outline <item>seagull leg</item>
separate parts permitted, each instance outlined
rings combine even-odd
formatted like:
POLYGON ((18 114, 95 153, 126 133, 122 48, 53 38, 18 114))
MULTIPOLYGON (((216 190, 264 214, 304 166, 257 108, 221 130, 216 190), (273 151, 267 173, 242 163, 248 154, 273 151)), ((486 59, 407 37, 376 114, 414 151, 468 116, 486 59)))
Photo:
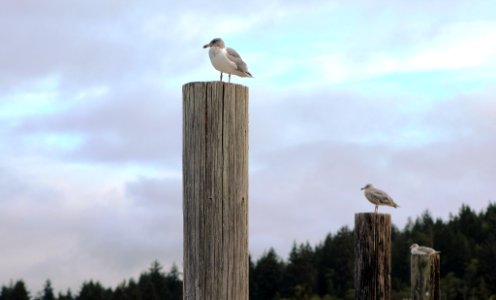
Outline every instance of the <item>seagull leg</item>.
POLYGON ((378 209, 378 205, 376 205, 375 208, 375 213, 377 214, 378 209))
POLYGON ((220 76, 220 81, 222 81, 223 73, 221 71, 220 76))
POLYGON ((230 82, 231 76, 230 72, 228 77, 229 79, 229 84, 230 82))

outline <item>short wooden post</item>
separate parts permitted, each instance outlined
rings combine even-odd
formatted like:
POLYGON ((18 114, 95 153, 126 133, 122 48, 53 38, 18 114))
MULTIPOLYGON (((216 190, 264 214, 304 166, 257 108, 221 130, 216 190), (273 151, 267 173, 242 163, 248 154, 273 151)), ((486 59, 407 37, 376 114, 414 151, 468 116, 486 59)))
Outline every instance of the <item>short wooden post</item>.
POLYGON ((412 300, 440 300, 440 254, 438 253, 428 255, 411 254, 411 296, 412 300))
POLYGON ((183 85, 183 177, 184 277, 183 300, 248 300, 248 113, 248 88, 241 85, 219 82, 194 82, 183 85))
POLYGON ((387 300, 391 299, 391 218, 389 214, 361 213, 357 213, 355 216, 355 300, 374 300, 376 299, 387 300))

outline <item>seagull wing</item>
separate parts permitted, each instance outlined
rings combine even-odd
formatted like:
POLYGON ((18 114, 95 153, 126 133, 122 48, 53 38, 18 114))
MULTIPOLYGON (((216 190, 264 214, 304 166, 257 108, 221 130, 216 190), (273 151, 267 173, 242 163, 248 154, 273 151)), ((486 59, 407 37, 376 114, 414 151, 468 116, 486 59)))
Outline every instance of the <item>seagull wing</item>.
POLYGON ((231 61, 235 63, 238 70, 251 76, 251 75, 248 71, 246 63, 242 60, 239 54, 234 49, 230 48, 226 48, 227 56, 227 58, 231 61))
POLYGON ((424 246, 419 246, 417 249, 421 252, 427 254, 431 254, 439 252, 437 251, 432 248, 424 246))
POLYGON ((390 206, 396 207, 397 205, 391 197, 385 192, 379 189, 373 188, 375 189, 371 189, 370 193, 373 198, 379 203, 387 205, 392 205, 390 206))
POLYGON ((384 191, 377 189, 372 189, 370 192, 371 196, 375 198, 378 202, 383 203, 384 203, 384 201, 390 198, 384 191))

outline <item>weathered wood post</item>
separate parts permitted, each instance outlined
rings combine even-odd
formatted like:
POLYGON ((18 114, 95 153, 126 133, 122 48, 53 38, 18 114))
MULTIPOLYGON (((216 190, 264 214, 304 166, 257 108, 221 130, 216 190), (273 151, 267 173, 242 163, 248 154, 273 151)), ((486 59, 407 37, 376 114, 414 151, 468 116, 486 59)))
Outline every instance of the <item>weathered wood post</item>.
POLYGON ((387 300, 391 299, 391 218, 389 214, 361 213, 356 213, 355 219, 355 300, 374 300, 376 299, 387 300))
POLYGON ((221 82, 194 82, 183 85, 183 205, 184 239, 184 277, 183 300, 248 300, 248 88, 241 85, 221 82))
POLYGON ((412 300, 440 300, 440 253, 435 253, 430 255, 411 254, 411 294, 412 300))

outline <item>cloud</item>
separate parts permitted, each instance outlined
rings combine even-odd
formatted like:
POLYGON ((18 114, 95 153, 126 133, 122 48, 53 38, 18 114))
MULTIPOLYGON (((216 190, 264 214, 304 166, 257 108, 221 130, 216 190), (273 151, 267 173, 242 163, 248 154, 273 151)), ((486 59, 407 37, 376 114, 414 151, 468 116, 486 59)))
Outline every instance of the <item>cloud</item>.
POLYGON ((75 102, 67 110, 33 116, 28 116, 9 132, 11 136, 23 136, 25 147, 37 149, 47 156, 59 157, 71 161, 88 161, 109 163, 120 162, 147 162, 171 164, 178 168, 176 161, 180 159, 181 135, 181 116, 180 112, 181 102, 180 98, 166 93, 151 85, 144 84, 140 86, 134 86, 118 91, 105 93, 104 96, 85 97, 81 100, 75 102))
POLYGON ((1 199, 9 199, 2 202, 2 211, 0 215, 0 229, 4 243, 2 258, 2 278, 21 278, 27 281, 32 289, 41 287, 45 279, 53 279, 55 286, 63 288, 70 287, 76 292, 82 282, 89 279, 100 280, 105 284, 115 286, 122 280, 131 276, 137 277, 151 261, 157 259, 168 268, 174 263, 180 266, 182 258, 182 224, 180 186, 179 179, 139 178, 134 181, 129 181, 124 187, 107 182, 99 186, 89 181, 86 187, 81 184, 81 180, 69 172, 69 168, 66 167, 65 184, 49 184, 50 174, 45 178, 39 178, 45 174, 34 174, 29 181, 3 167, 0 176, 3 184, 0 193, 1 199))

